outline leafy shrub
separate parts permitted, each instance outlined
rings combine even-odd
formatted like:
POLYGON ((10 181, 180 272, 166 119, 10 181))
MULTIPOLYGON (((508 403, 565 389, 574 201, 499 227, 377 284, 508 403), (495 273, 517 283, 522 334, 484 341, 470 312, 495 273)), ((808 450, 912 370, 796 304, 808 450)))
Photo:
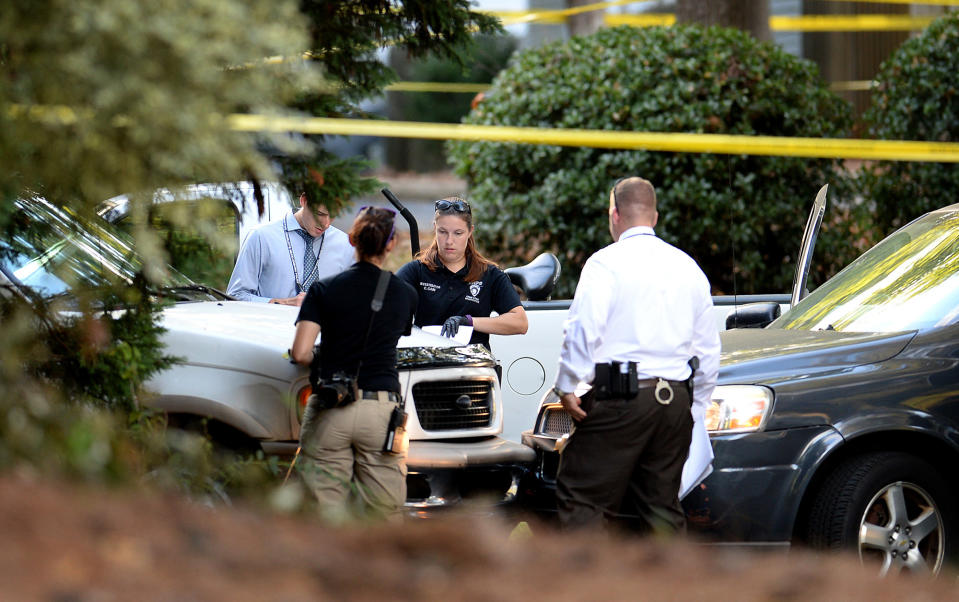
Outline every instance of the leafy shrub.
MULTIPOLYGON (((659 152, 458 141, 449 146, 457 172, 468 179, 477 209, 479 243, 483 250, 504 261, 520 262, 545 249, 557 253, 565 265, 559 294, 569 294, 586 257, 609 242, 606 211, 611 183, 623 175, 639 175, 650 180, 658 190, 660 219, 658 235, 688 251, 700 263, 718 293, 788 291, 806 214, 821 184, 830 183, 831 218, 820 237, 817 255, 821 275, 828 275, 854 255, 847 241, 851 217, 834 203, 847 195, 848 185, 839 160, 659 152)), ((680 26, 639 29, 622 26, 515 54, 486 97, 464 121, 475 124, 635 131, 821 137, 845 137, 852 121, 850 106, 828 90, 814 65, 733 29, 680 26)))
MULTIPOLYGON (((878 139, 959 142, 959 13, 952 13, 935 21, 920 35, 907 41, 882 64, 872 91, 872 104, 864 115, 868 133, 878 139)), ((959 164, 948 163, 880 161, 862 170, 862 187, 878 228, 883 232, 891 230, 930 210, 955 202, 955 195, 959 187, 959 164)))

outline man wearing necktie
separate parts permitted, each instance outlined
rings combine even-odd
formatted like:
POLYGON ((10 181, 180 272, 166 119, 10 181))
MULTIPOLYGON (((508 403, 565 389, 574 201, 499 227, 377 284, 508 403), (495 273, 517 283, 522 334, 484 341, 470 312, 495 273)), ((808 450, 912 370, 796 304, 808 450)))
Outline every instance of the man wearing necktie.
POLYGON ((299 200, 300 208, 295 212, 252 231, 242 246, 228 286, 228 294, 240 300, 300 306, 310 286, 318 280, 341 272, 354 263, 354 251, 346 234, 332 225, 330 213, 324 205, 309 206, 305 192, 301 194, 299 200))

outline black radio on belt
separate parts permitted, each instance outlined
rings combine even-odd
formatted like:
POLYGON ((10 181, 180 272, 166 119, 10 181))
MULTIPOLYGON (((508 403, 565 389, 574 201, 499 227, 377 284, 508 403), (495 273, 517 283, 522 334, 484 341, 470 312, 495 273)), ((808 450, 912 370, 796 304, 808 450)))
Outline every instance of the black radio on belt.
POLYGON ((615 361, 607 363, 597 364, 594 367, 595 374, 592 386, 596 399, 630 399, 638 395, 638 385, 636 363, 632 362, 623 363, 615 361))

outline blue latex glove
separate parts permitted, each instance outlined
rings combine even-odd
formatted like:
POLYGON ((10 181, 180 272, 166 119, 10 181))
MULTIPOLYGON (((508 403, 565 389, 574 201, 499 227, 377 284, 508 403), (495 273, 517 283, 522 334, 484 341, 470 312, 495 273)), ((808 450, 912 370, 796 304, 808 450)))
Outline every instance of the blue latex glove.
POLYGON ((450 337, 454 337, 458 332, 460 325, 473 326, 472 318, 469 314, 465 316, 452 316, 445 321, 442 328, 441 333, 442 336, 450 337))

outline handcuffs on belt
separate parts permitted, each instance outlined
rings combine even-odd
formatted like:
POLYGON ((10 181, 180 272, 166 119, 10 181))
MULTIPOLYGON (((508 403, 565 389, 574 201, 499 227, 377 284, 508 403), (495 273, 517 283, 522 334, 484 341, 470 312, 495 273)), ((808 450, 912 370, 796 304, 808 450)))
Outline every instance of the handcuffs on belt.
POLYGON ((656 401, 662 405, 669 405, 674 398, 674 394, 671 386, 666 380, 659 378, 655 387, 654 394, 656 401), (666 391, 665 395, 661 397, 662 391, 666 391))

